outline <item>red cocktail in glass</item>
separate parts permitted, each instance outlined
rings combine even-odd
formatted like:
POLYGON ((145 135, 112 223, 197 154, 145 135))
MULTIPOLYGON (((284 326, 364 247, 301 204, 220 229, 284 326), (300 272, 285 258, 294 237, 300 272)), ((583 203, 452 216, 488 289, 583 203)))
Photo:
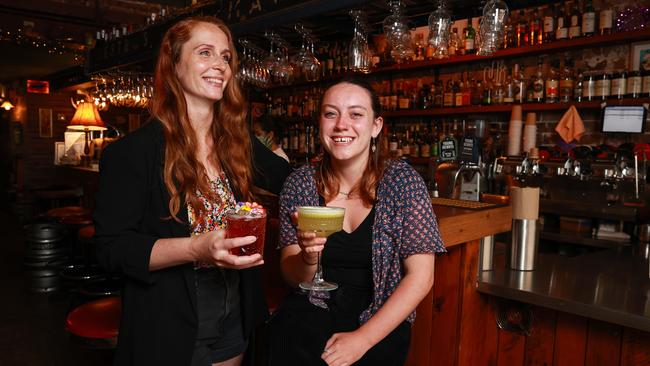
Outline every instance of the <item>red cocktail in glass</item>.
POLYGON ((227 225, 226 234, 226 238, 232 238, 248 236, 256 236, 256 240, 254 243, 244 246, 231 249, 232 254, 241 256, 252 255, 258 253, 263 255, 264 251, 266 220, 266 211, 262 208, 256 208, 250 211, 234 210, 229 210, 226 214, 227 225))

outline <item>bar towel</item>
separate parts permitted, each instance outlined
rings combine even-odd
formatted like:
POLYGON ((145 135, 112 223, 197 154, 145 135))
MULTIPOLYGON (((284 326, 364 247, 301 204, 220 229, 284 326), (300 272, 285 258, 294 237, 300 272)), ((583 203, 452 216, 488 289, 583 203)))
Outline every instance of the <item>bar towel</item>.
POLYGON ((579 141, 585 131, 584 124, 576 108, 572 105, 563 116, 558 123, 555 130, 566 143, 569 143, 573 140, 579 141))

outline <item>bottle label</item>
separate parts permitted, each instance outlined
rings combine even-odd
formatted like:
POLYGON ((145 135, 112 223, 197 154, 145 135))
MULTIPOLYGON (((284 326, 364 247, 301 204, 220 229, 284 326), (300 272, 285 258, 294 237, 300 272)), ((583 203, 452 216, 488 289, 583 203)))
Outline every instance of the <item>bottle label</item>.
POLYGON ((642 89, 642 77, 640 76, 633 76, 629 78, 628 77, 627 90, 627 94, 632 95, 637 95, 641 93, 642 89))
POLYGON ((579 27, 579 19, 578 15, 572 15, 571 17, 571 21, 570 23, 571 27, 579 27))
POLYGON ((455 103, 454 105, 458 107, 463 106, 463 93, 457 93, 456 92, 454 100, 455 99, 454 103, 455 103))
POLYGON ((472 38, 466 38, 465 41, 465 47, 466 51, 473 51, 474 49, 474 39, 472 38))
POLYGON ((399 98, 399 108, 402 109, 409 109, 410 103, 410 99, 406 98, 399 98))
POLYGON ((609 9, 605 10, 600 11, 599 24, 600 29, 611 29, 612 27, 613 13, 612 9, 609 9))
POLYGON ((642 80, 642 93, 648 95, 646 94, 650 94, 650 75, 646 75, 648 76, 644 76, 642 80))
POLYGON ((539 100, 543 99, 544 95, 544 83, 540 80, 541 81, 536 81, 533 85, 533 90, 532 95, 533 99, 538 100, 539 100))
POLYGON ((565 18, 563 17, 558 17, 557 20, 557 28, 558 30, 563 28, 567 28, 565 26, 565 18))
POLYGON ((582 20, 582 34, 590 34, 594 33, 595 29, 595 13, 593 12, 589 12, 587 13, 583 13, 582 20))
POLYGON ((595 95, 596 85, 594 80, 586 80, 583 85, 583 97, 590 99, 594 97, 595 95))
POLYGON ((548 99, 557 98, 558 96, 558 88, 559 84, 558 80, 547 80, 546 83, 546 96, 548 99))
POLYGON ((576 38, 580 36, 581 34, 581 27, 579 26, 573 26, 569 28, 569 38, 576 38))
POLYGON ((554 30, 554 18, 551 16, 545 16, 543 20, 543 29, 544 33, 552 33, 554 30))
POLYGON ((563 101, 568 101, 571 99, 571 95, 573 91, 574 85, 574 84, 573 80, 569 79, 564 79, 559 81, 559 88, 560 98, 563 101))
POLYGON ((565 27, 561 28, 558 28, 556 32, 556 39, 566 39, 568 36, 568 29, 565 27))
POLYGON ((391 141, 389 144, 389 151, 393 152, 397 150, 398 146, 398 143, 395 141, 391 141))
POLYGON ((454 101, 454 97, 453 93, 446 93, 448 92, 444 93, 444 98, 443 103, 445 107, 449 107, 453 106, 454 101))
POLYGON ((611 81, 608 79, 598 79, 595 83, 595 96, 608 96, 610 95, 611 85, 611 81))
POLYGON ((616 78, 618 79, 613 79, 611 82, 611 95, 618 96, 623 96, 626 92, 627 87, 626 83, 627 79, 623 78, 616 78))

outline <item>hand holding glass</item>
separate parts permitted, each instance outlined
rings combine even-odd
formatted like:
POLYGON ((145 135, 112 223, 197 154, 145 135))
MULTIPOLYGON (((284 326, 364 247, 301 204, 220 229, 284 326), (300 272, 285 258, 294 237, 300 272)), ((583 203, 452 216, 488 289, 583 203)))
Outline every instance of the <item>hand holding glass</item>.
POLYGON ((251 235, 257 238, 254 243, 240 247, 230 249, 231 254, 242 256, 252 255, 258 253, 263 256, 264 250, 265 233, 266 223, 266 210, 259 208, 252 211, 242 212, 235 210, 229 210, 226 214, 227 225, 226 234, 226 238, 233 238, 251 235))
MULTIPOLYGON (((301 206, 297 208, 298 214, 298 227, 300 231, 315 232, 317 237, 326 237, 342 229, 342 226, 345 212, 345 208, 331 207, 307 206, 301 206)), ((300 288, 305 290, 330 291, 339 288, 337 284, 324 281, 322 271, 319 251, 317 259, 317 269, 311 282, 303 282, 299 284, 300 288)))

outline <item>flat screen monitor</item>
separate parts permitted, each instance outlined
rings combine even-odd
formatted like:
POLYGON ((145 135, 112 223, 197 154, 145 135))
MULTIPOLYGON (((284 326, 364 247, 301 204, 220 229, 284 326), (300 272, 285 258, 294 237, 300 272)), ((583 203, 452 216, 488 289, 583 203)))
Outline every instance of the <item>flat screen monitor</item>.
POLYGON ((643 133, 647 112, 644 106, 606 106, 603 111, 602 116, 602 132, 643 133))

